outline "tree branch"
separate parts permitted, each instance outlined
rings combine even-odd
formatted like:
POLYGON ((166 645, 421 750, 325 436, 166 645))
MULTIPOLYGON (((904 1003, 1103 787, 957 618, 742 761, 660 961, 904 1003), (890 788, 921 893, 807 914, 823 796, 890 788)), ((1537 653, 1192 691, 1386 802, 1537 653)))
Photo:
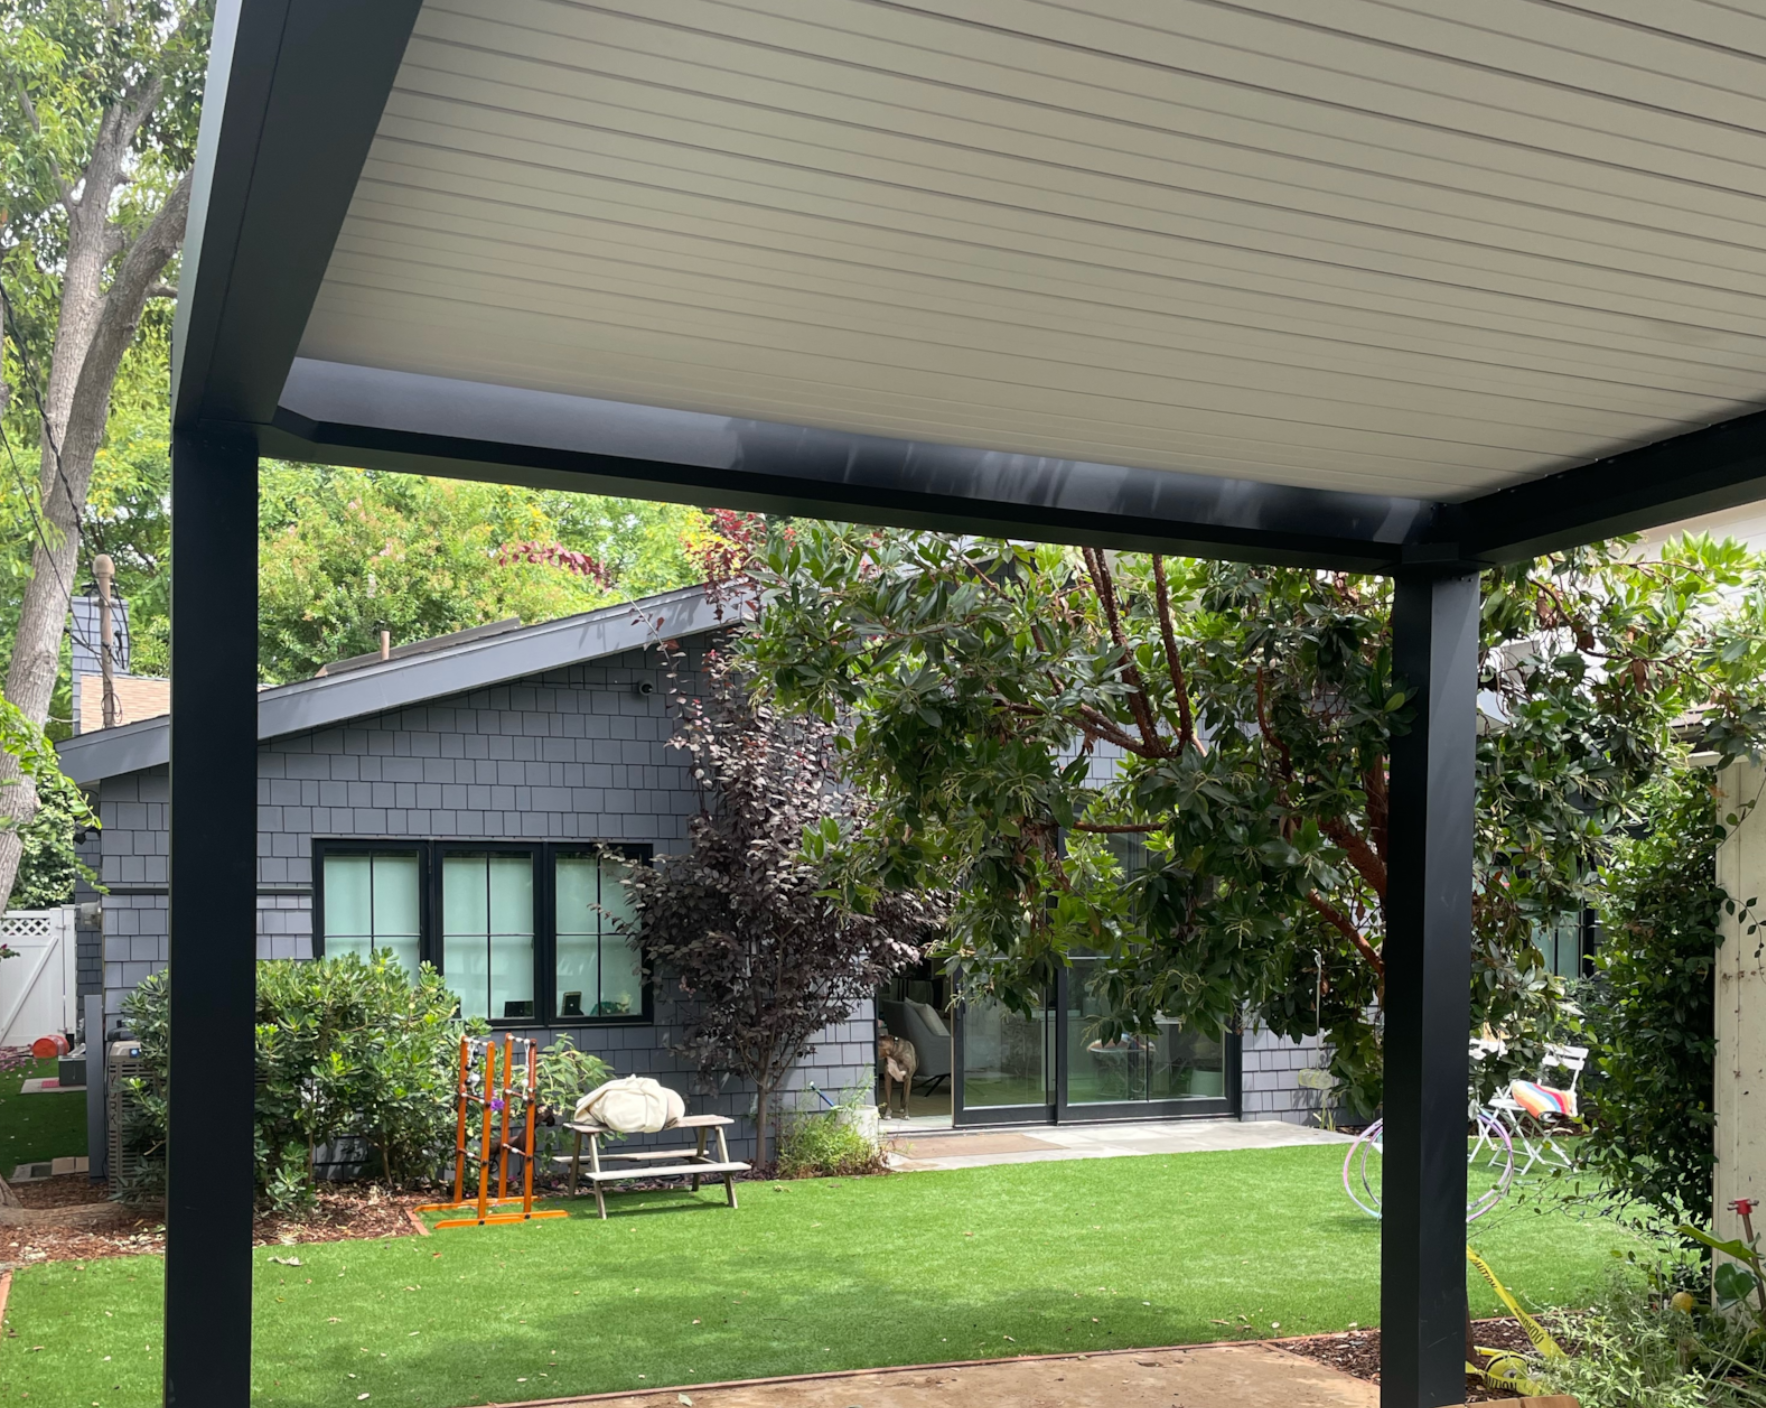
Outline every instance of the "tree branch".
MULTIPOLYGON (((45 146, 45 151, 50 171, 57 185, 60 195, 60 202, 71 218, 75 215, 79 204, 70 185, 63 174, 60 165, 53 152, 45 146)), ((34 134, 41 140, 43 134, 39 117, 21 77, 15 70, 13 77, 15 90, 26 118, 34 134)))
POLYGON ((1294 775, 1291 753, 1287 745, 1272 729, 1267 713, 1265 687, 1265 669, 1259 665, 1255 678, 1255 698, 1258 723, 1263 736, 1276 752, 1280 760, 1281 771, 1284 779, 1292 781, 1294 775))
POLYGON ((1171 615, 1169 591, 1163 556, 1155 554, 1151 559, 1156 591, 1156 604, 1169 673, 1178 707, 1180 728, 1177 747, 1180 752, 1194 742, 1192 713, 1184 674, 1179 657, 1171 615))
POLYGON ((1309 904, 1348 939, 1383 981, 1384 973, 1383 959, 1379 953, 1345 916, 1315 891, 1309 891, 1306 897, 1309 904))
POLYGON ((1100 551, 1086 546, 1082 551, 1096 593, 1102 606, 1113 642, 1121 653, 1125 678, 1130 685, 1129 706, 1144 742, 1148 756, 1164 756, 1170 752, 1159 738, 1154 723, 1146 685, 1128 647, 1115 595, 1112 577, 1100 551))
POLYGON ((1321 829, 1344 850, 1357 870, 1383 902, 1386 895, 1387 871, 1384 862, 1367 840, 1340 818, 1331 818, 1321 822, 1321 829))
POLYGON ((161 282, 155 282, 149 286, 144 296, 149 299, 158 298, 169 298, 175 300, 180 292, 177 286, 161 282))
POLYGON ((1095 737, 1111 743, 1139 756, 1159 756, 1156 752, 1149 751, 1143 741, 1122 729, 1091 705, 1080 705, 1081 730, 1095 737))

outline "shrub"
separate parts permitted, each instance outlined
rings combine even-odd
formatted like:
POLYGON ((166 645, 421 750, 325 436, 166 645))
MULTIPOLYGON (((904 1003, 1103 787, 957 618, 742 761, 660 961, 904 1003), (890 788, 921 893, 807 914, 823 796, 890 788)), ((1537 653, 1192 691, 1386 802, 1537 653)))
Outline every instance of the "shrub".
MULTIPOLYGON (((453 1141, 458 1042, 470 1028, 455 1018, 457 1000, 427 964, 414 982, 392 957, 380 953, 368 962, 353 954, 310 962, 268 961, 257 964, 255 1152, 260 1197, 282 1209, 313 1198, 315 1154, 322 1148, 356 1140, 366 1151, 365 1165, 395 1183, 430 1174, 453 1141)), ((148 978, 125 1000, 124 1014, 140 1042, 147 1076, 137 1084, 140 1112, 125 1137, 143 1162, 143 1176, 124 1193, 134 1195, 163 1185, 169 1038, 168 972, 148 978)))
POLYGON ((540 1134, 536 1141, 540 1148, 563 1149, 565 1132, 559 1126, 572 1117, 576 1102, 585 1094, 602 1084, 612 1076, 612 1069, 596 1055, 579 1050, 569 1034, 560 1034, 551 1045, 540 1051, 538 1066, 538 1093, 541 1104, 553 1112, 558 1125, 540 1134))
POLYGON ((856 1118, 863 1107, 856 1098, 832 1109, 798 1111, 786 1118, 777 1146, 777 1173, 782 1178, 871 1175, 888 1172, 887 1157, 877 1142, 860 1128, 856 1118))
POLYGON ((1604 874, 1605 894, 1600 909, 1603 936, 1594 979, 1579 992, 1593 1055, 1585 1101, 1589 1130, 1579 1156, 1616 1202, 1640 1205, 1667 1222, 1708 1218, 1713 1161, 1714 968, 1726 895, 1716 880, 1715 856, 1722 829, 1707 773, 1692 770, 1670 774, 1654 785, 1646 799, 1647 833, 1619 844, 1604 874))
POLYGON ((1749 1326, 1697 1304, 1691 1313, 1668 1305, 1668 1292, 1693 1269, 1683 1262, 1655 1267, 1644 1283, 1629 1269, 1617 1276, 1600 1304, 1585 1312, 1558 1317, 1552 1328, 1574 1350, 1568 1359, 1547 1362, 1538 1371, 1551 1391, 1573 1395, 1583 1408, 1758 1408, 1766 1399, 1766 1378, 1759 1369, 1759 1345, 1751 1341, 1749 1326))

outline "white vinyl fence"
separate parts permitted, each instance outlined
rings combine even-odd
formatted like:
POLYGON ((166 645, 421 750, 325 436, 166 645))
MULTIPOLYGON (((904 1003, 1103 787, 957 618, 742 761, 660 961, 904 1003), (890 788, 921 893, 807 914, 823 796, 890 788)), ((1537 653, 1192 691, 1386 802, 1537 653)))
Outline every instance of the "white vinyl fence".
POLYGON ((0 1047, 29 1045, 38 1038, 60 1032, 71 1033, 78 1026, 75 907, 65 906, 53 909, 8 911, 0 919, 0 941, 19 955, 0 962, 0 1047))

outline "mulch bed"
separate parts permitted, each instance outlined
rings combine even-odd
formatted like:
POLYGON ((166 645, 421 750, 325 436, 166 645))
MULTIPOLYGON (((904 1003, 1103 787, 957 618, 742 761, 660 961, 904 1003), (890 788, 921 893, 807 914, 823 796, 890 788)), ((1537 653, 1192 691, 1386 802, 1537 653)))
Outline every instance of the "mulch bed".
MULTIPOLYGON (((48 1261, 84 1260, 141 1253, 163 1253, 165 1245, 163 1214, 158 1208, 110 1203, 108 1186, 80 1174, 15 1185, 14 1190, 29 1220, 22 1224, 7 1223, 0 1213, 0 1265, 25 1265, 48 1261)), ((257 1247, 417 1234, 409 1210, 438 1196, 434 1193, 390 1193, 375 1186, 353 1185, 320 1191, 317 1208, 297 1214, 264 1213, 254 1218, 253 1243, 257 1247)))
MULTIPOLYGON (((111 1203, 108 1184, 77 1174, 12 1185, 25 1214, 19 1221, 7 1222, 5 1209, 0 1209, 0 1267, 146 1253, 163 1253, 165 1246, 163 1213, 157 1206, 111 1203)), ((451 1189, 391 1192, 374 1185, 351 1184, 320 1188, 316 1209, 290 1214, 261 1213, 254 1219, 253 1245, 263 1246, 418 1235, 412 1212, 419 1204, 443 1200, 451 1189)), ((674 1190, 687 1186, 679 1180, 636 1180, 618 1185, 620 1192, 674 1190)), ((539 1179, 535 1197, 563 1195, 563 1179, 539 1179)), ((765 1180, 770 1170, 757 1170, 736 1176, 742 1182, 765 1180)))
MULTIPOLYGON (((1377 1328, 1292 1339, 1264 1341, 1296 1354, 1321 1362, 1364 1381, 1379 1383, 1381 1334, 1377 1328)), ((1473 1321, 1474 1340, 1480 1347, 1529 1351, 1531 1345, 1519 1322, 1510 1317, 1473 1321)), ((1467 1402, 1477 1402, 1515 1399, 1511 1392, 1467 1385, 1467 1402)))

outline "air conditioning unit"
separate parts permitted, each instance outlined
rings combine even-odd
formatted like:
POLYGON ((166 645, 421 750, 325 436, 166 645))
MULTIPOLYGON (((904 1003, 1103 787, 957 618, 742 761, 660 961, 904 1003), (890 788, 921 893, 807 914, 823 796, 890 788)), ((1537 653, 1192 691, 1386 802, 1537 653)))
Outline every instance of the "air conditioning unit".
POLYGON ((105 1084, 108 1154, 107 1172, 113 1189, 135 1179, 140 1174, 140 1158, 133 1152, 126 1149, 125 1129, 133 1123, 138 1113, 138 1102, 128 1083, 135 1078, 144 1078, 147 1072, 138 1041, 112 1041, 106 1045, 106 1079, 105 1084))

